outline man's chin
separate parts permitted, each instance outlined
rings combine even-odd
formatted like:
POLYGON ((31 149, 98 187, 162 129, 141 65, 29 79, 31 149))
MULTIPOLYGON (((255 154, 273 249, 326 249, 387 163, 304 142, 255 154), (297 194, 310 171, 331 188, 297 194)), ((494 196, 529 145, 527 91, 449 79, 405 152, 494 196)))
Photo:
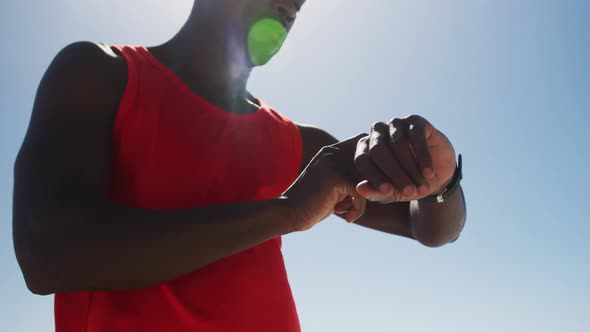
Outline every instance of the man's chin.
POLYGON ((261 67, 267 64, 273 59, 276 54, 275 52, 273 55, 265 56, 254 57, 250 57, 250 63, 251 63, 253 67, 261 67))

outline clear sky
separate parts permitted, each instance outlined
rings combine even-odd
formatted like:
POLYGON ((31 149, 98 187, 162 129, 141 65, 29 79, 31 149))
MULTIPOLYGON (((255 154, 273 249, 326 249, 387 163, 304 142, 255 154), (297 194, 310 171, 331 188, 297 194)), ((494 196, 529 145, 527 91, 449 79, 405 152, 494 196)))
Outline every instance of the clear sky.
MULTIPOLYGON (((451 139, 457 151, 464 155, 464 185, 468 206, 468 223, 459 241, 440 249, 427 249, 412 241, 372 231, 331 218, 310 232, 285 237, 284 253, 303 328, 307 332, 343 331, 466 331, 587 331, 590 324, 590 269, 589 176, 590 64, 590 2, 583 0, 358 0, 308 0, 282 52, 267 66, 254 72, 249 88, 256 95, 296 121, 317 124, 342 139, 368 129, 373 122, 414 113, 425 116, 451 139)), ((52 297, 37 297, 27 292, 14 256, 11 237, 12 165, 26 129, 37 84, 51 59, 64 45, 82 39, 116 44, 156 45, 171 37, 187 17, 192 1, 133 0, 41 1, 22 0, 0 2, 0 187, 0 331, 53 331, 52 297)))

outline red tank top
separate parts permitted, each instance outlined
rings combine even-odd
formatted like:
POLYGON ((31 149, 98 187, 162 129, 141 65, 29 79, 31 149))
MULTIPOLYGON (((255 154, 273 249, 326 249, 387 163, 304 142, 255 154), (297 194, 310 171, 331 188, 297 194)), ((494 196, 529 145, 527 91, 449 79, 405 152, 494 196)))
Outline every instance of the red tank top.
MULTIPOLYGON (((260 201, 280 196, 297 177, 302 157, 302 144, 300 134, 294 123, 264 104, 253 114, 233 114, 218 108, 193 93, 170 71, 153 57, 145 47, 114 47, 128 62, 128 83, 117 114, 113 130, 114 152, 112 200, 120 205, 155 210, 181 209, 213 204, 260 201)), ((287 277, 281 252, 281 239, 277 238, 202 268, 171 282, 144 289, 131 291, 104 291, 55 294, 56 332, 300 332, 297 314, 287 277)))

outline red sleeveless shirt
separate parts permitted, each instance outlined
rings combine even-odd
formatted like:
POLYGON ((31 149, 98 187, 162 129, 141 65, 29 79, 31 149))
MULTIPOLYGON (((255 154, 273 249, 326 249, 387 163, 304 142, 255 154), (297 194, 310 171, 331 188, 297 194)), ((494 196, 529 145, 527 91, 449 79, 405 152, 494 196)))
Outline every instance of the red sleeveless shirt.
MULTIPOLYGON (((114 47, 128 62, 128 83, 117 114, 113 131, 114 142, 112 200, 120 205, 155 210, 185 209, 205 205, 266 200, 281 195, 297 177, 302 157, 302 144, 300 134, 295 124, 263 103, 256 112, 248 114, 233 114, 218 108, 193 93, 170 71, 153 57, 145 47, 114 47)), ((300 332, 297 314, 287 277, 281 252, 281 239, 277 238, 224 259, 167 283, 140 290, 84 292, 55 294, 56 332, 300 332)))

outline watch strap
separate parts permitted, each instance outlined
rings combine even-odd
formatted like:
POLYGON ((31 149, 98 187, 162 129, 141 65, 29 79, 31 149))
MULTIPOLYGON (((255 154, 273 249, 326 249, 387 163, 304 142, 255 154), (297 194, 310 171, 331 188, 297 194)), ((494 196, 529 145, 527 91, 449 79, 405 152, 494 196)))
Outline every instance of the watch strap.
POLYGON ((453 177, 451 181, 447 186, 440 194, 428 196, 424 198, 420 199, 420 201, 435 203, 442 203, 446 201, 458 188, 461 181, 463 177, 462 170, 462 156, 460 153, 458 156, 458 162, 453 177))

